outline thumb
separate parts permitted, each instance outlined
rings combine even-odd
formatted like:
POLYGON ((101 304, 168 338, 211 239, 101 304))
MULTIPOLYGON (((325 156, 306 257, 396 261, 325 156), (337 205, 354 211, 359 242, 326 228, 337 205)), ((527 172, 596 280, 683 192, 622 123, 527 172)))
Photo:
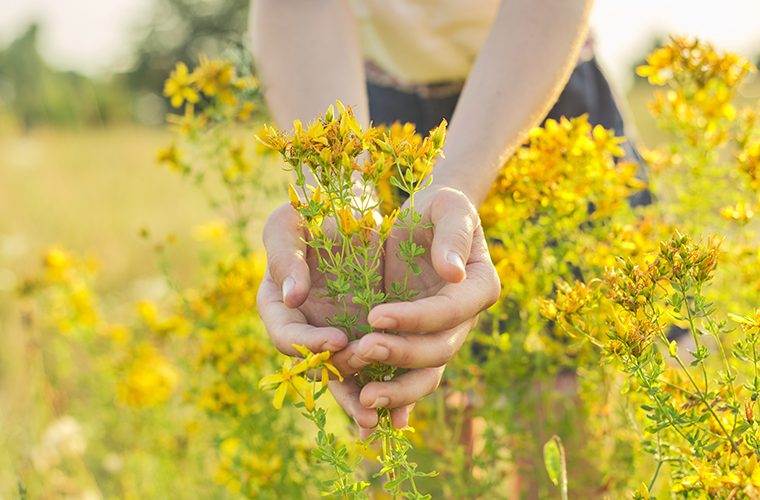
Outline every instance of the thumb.
POLYGON ((433 239, 431 249, 431 256, 433 267, 441 278, 449 282, 456 283, 463 281, 466 276, 465 266, 469 259, 475 230, 480 226, 480 221, 477 211, 465 194, 457 190, 449 188, 443 188, 435 194, 432 202, 430 215, 433 226, 433 239))
POLYGON ((263 232, 263 240, 266 251, 268 269, 274 282, 282 291, 283 302, 290 308, 301 306, 308 296, 311 285, 309 268, 305 258, 307 248, 305 243, 303 229, 300 224, 300 215, 287 203, 274 210, 266 222, 263 232))

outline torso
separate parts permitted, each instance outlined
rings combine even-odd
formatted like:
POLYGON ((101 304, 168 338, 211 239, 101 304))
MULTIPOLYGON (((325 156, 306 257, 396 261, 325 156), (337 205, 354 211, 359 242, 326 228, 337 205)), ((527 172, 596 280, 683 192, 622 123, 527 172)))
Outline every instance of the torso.
POLYGON ((352 5, 357 16, 365 59, 375 64, 399 80, 411 83, 429 83, 453 81, 461 81, 465 79, 488 33, 499 8, 500 0, 352 0, 352 5))

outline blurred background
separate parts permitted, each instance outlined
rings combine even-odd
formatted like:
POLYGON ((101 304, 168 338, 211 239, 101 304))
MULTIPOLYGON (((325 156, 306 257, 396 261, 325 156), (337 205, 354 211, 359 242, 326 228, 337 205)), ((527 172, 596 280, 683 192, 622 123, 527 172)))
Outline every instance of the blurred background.
MULTIPOLYGON (((162 93, 164 80, 178 60, 194 65, 200 52, 215 57, 231 47, 244 47, 248 0, 13 0, 3 2, 0 12, 0 431, 0 470, 3 466, 3 438, 14 441, 24 428, 3 428, 3 423, 24 421, 24 408, 13 403, 23 399, 24 384, 12 379, 8 361, 21 343, 14 335, 19 332, 18 315, 11 313, 11 298, 17 285, 39 265, 42 250, 57 243, 79 254, 94 256, 101 264, 100 291, 119 291, 118 297, 125 302, 144 297, 160 297, 165 290, 152 248, 137 236, 143 228, 154 234, 192 234, 192 228, 213 216, 201 192, 172 172, 157 166, 156 151, 167 144, 171 135, 162 127, 169 105, 162 93)), ((644 145, 657 143, 657 133, 644 105, 652 91, 633 71, 647 53, 670 33, 697 36, 715 45, 717 49, 734 51, 757 62, 760 55, 760 3, 756 0, 726 0, 719 3, 706 0, 597 0, 592 18, 597 55, 619 95, 626 101, 631 120, 644 145)), ((177 245, 172 258, 185 279, 191 280, 199 262, 190 243, 177 245)), ((748 99, 760 98, 760 87, 756 82, 742 89, 748 99)))
MULTIPOLYGON (((23 366, 36 351, 38 339, 24 339, 23 317, 12 301, 17 286, 40 269, 42 251, 56 244, 100 262, 97 292, 106 294, 117 308, 130 308, 136 300, 161 298, 167 290, 153 247, 138 236, 142 230, 162 238, 171 233, 179 236, 169 255, 180 279, 192 284, 201 267, 192 236, 194 227, 215 217, 201 191, 177 174, 157 165, 156 152, 171 140, 163 122, 170 106, 162 94, 163 82, 178 60, 194 66, 201 52, 212 57, 245 45, 248 0, 9 0, 0 7, 0 486, 0 497, 15 488, 15 456, 37 440, 50 419, 41 402, 35 402, 34 380, 22 380, 23 366)), ((698 36, 722 49, 737 52, 757 62, 760 55, 760 3, 756 0, 726 0, 719 3, 706 0, 597 0, 592 18, 598 58, 628 110, 641 141, 650 146, 658 141, 657 131, 645 106, 652 89, 633 73, 646 54, 670 33, 698 36)), ((135 475, 160 485, 161 479, 177 477, 178 469, 169 468, 150 476, 157 463, 147 459, 136 462, 147 470, 135 475)), ((136 437, 130 425, 141 425, 140 414, 121 430, 125 443, 136 437)), ((758 79, 742 89, 748 99, 760 98, 758 79)), ((154 442, 147 433, 134 449, 150 449, 154 442)), ((105 467, 120 468, 118 457, 105 454, 105 467)), ((82 393, 64 388, 63 392, 76 399, 82 393)), ((72 358, 72 370, 81 361, 72 358)))

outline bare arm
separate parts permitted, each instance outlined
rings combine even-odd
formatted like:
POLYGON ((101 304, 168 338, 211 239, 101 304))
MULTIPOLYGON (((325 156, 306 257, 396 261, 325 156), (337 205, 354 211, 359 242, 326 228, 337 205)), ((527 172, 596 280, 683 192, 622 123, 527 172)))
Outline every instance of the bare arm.
POLYGON ((356 22, 348 0, 256 0, 253 4, 250 21, 254 55, 269 107, 275 121, 282 127, 289 127, 295 119, 310 120, 322 113, 337 99, 352 107, 358 119, 366 125, 369 121, 365 78, 356 22))
POLYGON ((585 38, 592 0, 504 0, 488 37, 469 76, 453 117, 445 151, 447 156, 436 168, 435 182, 461 190, 477 205, 483 202, 494 179, 503 163, 522 142, 530 129, 538 124, 549 111, 569 77, 585 38))

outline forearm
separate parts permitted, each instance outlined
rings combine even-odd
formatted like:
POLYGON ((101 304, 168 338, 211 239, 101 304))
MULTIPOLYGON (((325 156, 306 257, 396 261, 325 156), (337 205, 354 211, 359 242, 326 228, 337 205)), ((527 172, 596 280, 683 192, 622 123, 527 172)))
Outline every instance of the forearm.
POLYGON ((250 20, 253 52, 269 109, 276 123, 282 127, 289 127, 294 120, 310 121, 321 114, 337 99, 352 107, 360 123, 367 124, 369 120, 365 78, 356 24, 348 0, 256 0, 253 4, 250 20))
POLYGON ((453 117, 445 150, 446 156, 436 167, 435 182, 461 190, 477 205, 483 202, 501 166, 521 143, 531 128, 535 126, 544 118, 559 95, 575 64, 580 49, 585 39, 591 0, 514 0, 503 2, 498 16, 470 74, 453 117))

